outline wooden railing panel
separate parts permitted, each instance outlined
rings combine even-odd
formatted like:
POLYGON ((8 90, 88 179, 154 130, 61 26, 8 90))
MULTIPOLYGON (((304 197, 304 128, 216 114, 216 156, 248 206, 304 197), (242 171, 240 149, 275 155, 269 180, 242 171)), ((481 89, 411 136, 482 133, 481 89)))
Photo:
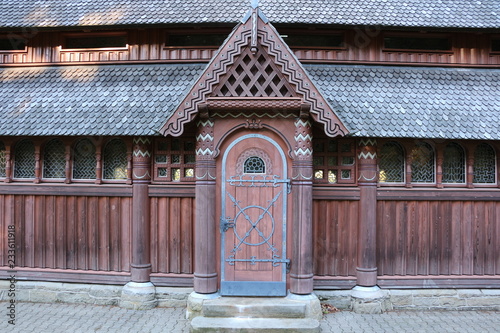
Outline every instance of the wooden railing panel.
POLYGON ((500 261, 498 253, 500 253, 500 201, 448 201, 444 200, 436 201, 421 200, 417 201, 402 201, 388 200, 378 202, 377 233, 377 243, 378 273, 385 276, 448 275, 464 276, 469 275, 500 275, 500 261))
MULTIPOLYGON (((45 195, 0 195, 0 225, 3 236, 7 230, 8 225, 14 224, 16 228, 16 266, 27 268, 63 269, 89 271, 105 271, 128 272, 130 259, 130 238, 131 197, 108 197, 45 195)), ((0 266, 7 266, 6 245, 7 237, 2 237, 0 262, 0 266)))
POLYGON ((357 239, 358 235, 358 201, 324 200, 313 200, 313 207, 314 266, 315 276, 354 276, 356 272, 357 239))
POLYGON ((194 205, 195 200, 191 197, 151 197, 151 260, 153 273, 164 273, 189 274, 193 273, 193 245, 194 205))

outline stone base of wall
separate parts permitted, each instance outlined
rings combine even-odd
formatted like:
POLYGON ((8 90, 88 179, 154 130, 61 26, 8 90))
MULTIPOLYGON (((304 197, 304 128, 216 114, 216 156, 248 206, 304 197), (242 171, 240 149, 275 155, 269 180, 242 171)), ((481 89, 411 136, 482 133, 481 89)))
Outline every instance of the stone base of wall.
MULTIPOLYGON (((16 301, 21 302, 58 303, 73 303, 118 306, 122 296, 122 290, 124 286, 87 284, 48 282, 26 281, 16 281, 16 290, 15 297, 16 301)), ((188 296, 194 290, 191 288, 156 287, 156 293, 157 307, 186 307, 188 296)), ((8 293, 10 282, 5 280, 0 280, 0 301, 9 301, 8 293)))
MULTIPOLYGON (((393 310, 416 310, 420 311, 427 310, 489 310, 500 311, 500 289, 393 289, 380 289, 384 296, 373 300, 367 300, 366 304, 369 308, 377 301, 380 305, 381 312, 393 310)), ((330 304, 339 309, 352 310, 359 306, 360 300, 352 296, 353 290, 314 290, 321 302, 330 304)))
MULTIPOLYGON (((380 289, 382 296, 372 299, 363 300, 353 296, 353 290, 314 290, 316 294, 322 303, 327 303, 339 309, 346 310, 356 310, 356 312, 373 312, 376 307, 380 306, 380 312, 395 310, 488 310, 500 311, 500 289, 380 289)), ((56 303, 74 303, 118 306, 121 300, 123 286, 49 282, 25 281, 16 281, 16 301, 21 302, 56 303)), ((156 293, 157 307, 186 307, 188 298, 193 290, 192 288, 169 287, 156 287, 156 293)), ((9 301, 8 292, 11 282, 4 280, 0 280, 0 301, 9 301)))

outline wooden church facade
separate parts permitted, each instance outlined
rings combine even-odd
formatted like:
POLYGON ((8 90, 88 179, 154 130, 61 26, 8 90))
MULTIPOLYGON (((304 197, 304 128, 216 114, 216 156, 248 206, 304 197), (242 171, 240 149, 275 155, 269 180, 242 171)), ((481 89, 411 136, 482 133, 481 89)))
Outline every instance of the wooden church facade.
POLYGON ((151 282, 157 286, 193 286, 197 293, 261 296, 310 293, 315 289, 349 289, 356 286, 391 288, 496 288, 500 287, 500 138, 498 134, 498 96, 473 100, 489 109, 490 118, 472 119, 449 110, 446 99, 431 101, 432 95, 409 89, 390 103, 367 88, 365 97, 403 109, 405 104, 434 103, 446 110, 439 114, 432 110, 413 118, 393 118, 376 109, 345 111, 342 92, 365 82, 404 85, 404 74, 420 89, 446 91, 447 80, 470 81, 469 89, 476 95, 498 95, 499 52, 489 51, 490 35, 455 32, 458 46, 444 52, 381 51, 383 31, 373 35, 366 45, 324 50, 291 49, 257 6, 237 25, 218 50, 208 48, 162 47, 160 28, 127 31, 132 46, 98 51, 53 47, 67 32, 42 31, 24 51, 3 52, 1 81, 16 94, 23 95, 23 87, 15 84, 30 76, 34 89, 43 84, 51 100, 27 95, 3 108, 20 123, 3 127, 0 137, 0 277, 7 278, 14 269, 18 279, 125 285, 129 282, 151 282), (143 108, 165 100, 170 104, 166 113, 147 116, 126 111, 138 102, 143 108), (100 93, 98 102, 83 98, 71 106, 64 105, 64 94, 84 92, 86 84, 100 93), (347 77, 340 90, 328 91, 331 76, 347 77), (371 131, 365 130, 385 116, 399 134, 375 125, 371 131), (456 127, 444 127, 426 131, 432 122, 456 123, 456 127), (120 104, 124 113, 96 115, 120 104), (60 107, 64 109, 55 116, 35 110, 60 107), (120 78, 134 82, 134 86, 120 85, 120 78), (477 81, 497 84, 480 86, 491 90, 478 89, 477 81), (348 117, 360 118, 359 130, 348 117), (467 118, 469 132, 459 125, 467 118), (50 87, 52 81, 72 83, 50 87), (372 66, 369 73, 362 75, 365 66, 372 66), (150 95, 133 95, 146 90, 150 95), (208 65, 195 63, 211 59, 208 65), (159 88, 168 85, 169 94, 159 88))

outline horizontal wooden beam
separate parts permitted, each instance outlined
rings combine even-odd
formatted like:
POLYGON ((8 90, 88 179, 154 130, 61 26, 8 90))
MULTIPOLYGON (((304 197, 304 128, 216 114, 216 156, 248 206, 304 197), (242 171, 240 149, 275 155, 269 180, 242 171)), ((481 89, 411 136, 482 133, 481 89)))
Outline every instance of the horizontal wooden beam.
POLYGON ((332 290, 349 289, 353 288, 356 284, 356 276, 343 277, 345 276, 340 277, 334 276, 314 276, 314 289, 332 290))
POLYGON ((6 267, 0 267, 0 279, 5 279, 13 275, 15 276, 16 280, 20 281, 27 280, 40 281, 63 282, 85 283, 106 284, 123 285, 130 281, 130 273, 128 272, 91 271, 77 270, 49 269, 25 268, 16 268, 12 270, 6 267))
POLYGON ((151 281, 155 286, 170 287, 193 287, 193 274, 168 274, 154 273, 149 276, 151 281))
POLYGON ((402 188, 381 189, 379 188, 377 192, 377 200, 393 200, 404 201, 411 200, 440 201, 500 201, 500 189, 489 188, 481 189, 442 189, 414 188, 410 189, 402 188))
POLYGON ((326 186, 313 186, 313 200, 360 200, 360 192, 359 188, 334 187, 326 186))
POLYGON ((73 196, 102 196, 125 197, 132 197, 132 186, 124 184, 116 185, 110 185, 104 184, 100 185, 86 184, 39 184, 0 184, 0 195, 50 195, 73 196))
POLYGON ((431 276, 379 276, 377 283, 382 288, 401 288, 405 289, 416 288, 430 289, 437 288, 497 288, 500 284, 500 275, 465 276, 459 276, 455 275, 439 276, 433 275, 431 276))
POLYGON ((178 184, 172 185, 149 185, 149 196, 152 197, 195 197, 195 184, 178 184))

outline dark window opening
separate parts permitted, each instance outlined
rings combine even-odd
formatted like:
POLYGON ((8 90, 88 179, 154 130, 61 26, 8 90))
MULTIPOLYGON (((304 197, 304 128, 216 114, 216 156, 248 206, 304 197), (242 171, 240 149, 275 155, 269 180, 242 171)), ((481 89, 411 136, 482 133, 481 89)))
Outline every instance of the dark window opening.
POLYGON ((218 47, 222 45, 228 34, 217 33, 213 34, 203 34, 176 34, 168 35, 167 40, 166 46, 169 47, 218 47))
POLYGON ((127 46, 127 37, 124 35, 120 36, 87 36, 71 37, 67 37, 66 40, 65 48, 70 49, 80 49, 78 48, 86 49, 109 48, 122 48, 127 46))
POLYGON ((491 42, 491 51, 494 52, 500 52, 500 39, 493 39, 491 42))
POLYGON ((451 50, 451 41, 447 38, 440 38, 418 37, 384 37, 384 47, 387 49, 415 50, 443 51, 451 50))
POLYGON ((307 47, 328 48, 343 47, 344 40, 342 35, 329 34, 285 34, 281 36, 286 43, 291 47, 307 47))
POLYGON ((24 51, 26 48, 27 42, 26 40, 21 38, 10 37, 8 38, 1 38, 0 41, 0 51, 24 51))

